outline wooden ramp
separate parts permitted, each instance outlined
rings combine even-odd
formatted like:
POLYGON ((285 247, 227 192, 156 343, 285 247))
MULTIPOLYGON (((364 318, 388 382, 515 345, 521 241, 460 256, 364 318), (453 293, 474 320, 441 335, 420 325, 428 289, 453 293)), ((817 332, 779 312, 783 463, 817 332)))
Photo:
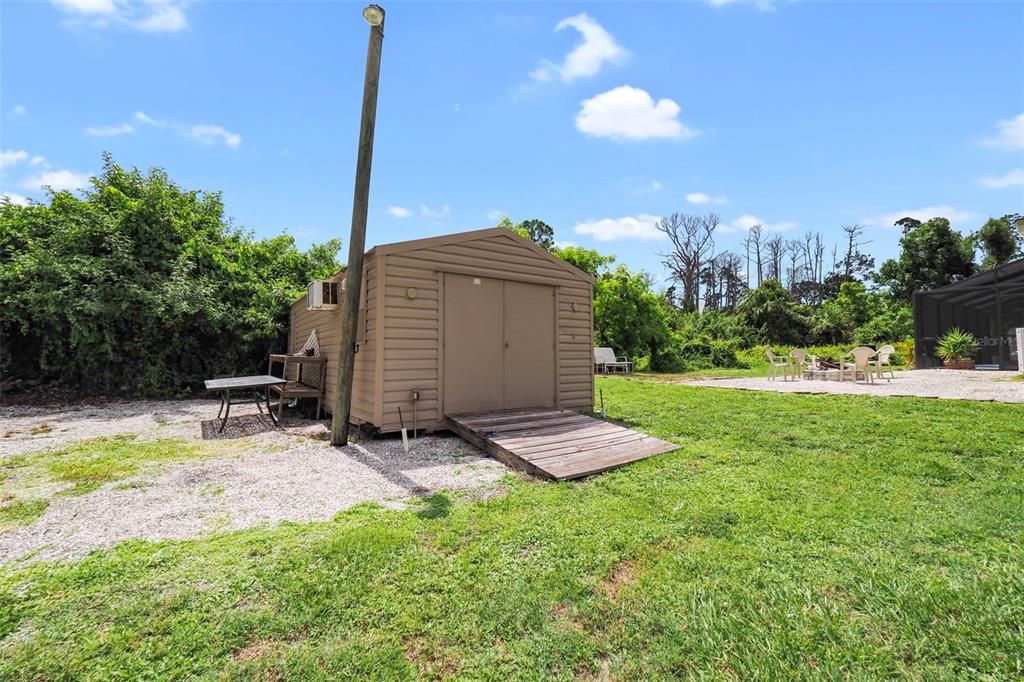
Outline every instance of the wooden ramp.
POLYGON ((531 474, 557 480, 574 479, 604 471, 657 454, 676 449, 677 445, 598 419, 559 408, 529 408, 465 413, 446 415, 449 428, 463 438, 509 466, 525 470, 531 474))

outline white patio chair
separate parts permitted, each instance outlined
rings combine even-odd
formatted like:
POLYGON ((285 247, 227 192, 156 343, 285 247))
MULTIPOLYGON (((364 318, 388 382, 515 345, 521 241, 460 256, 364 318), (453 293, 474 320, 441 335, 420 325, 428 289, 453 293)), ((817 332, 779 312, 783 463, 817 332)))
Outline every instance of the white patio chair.
POLYGON ((805 349, 799 348, 793 350, 789 353, 789 357, 793 359, 794 363, 794 374, 796 378, 802 378, 806 369, 814 369, 817 365, 817 357, 809 353, 805 349))
POLYGON ((891 378, 886 380, 889 381, 895 377, 891 362, 891 357, 895 351, 894 345, 884 345, 877 351, 877 357, 872 360, 871 363, 877 371, 877 375, 879 379, 883 378, 884 368, 887 368, 891 378))
POLYGON ((790 372, 791 363, 789 359, 783 356, 777 356, 770 350, 765 350, 765 356, 769 364, 769 381, 776 381, 778 369, 781 368, 782 370, 784 381, 788 381, 790 372))
POLYGON ((865 380, 869 383, 874 383, 873 375, 871 371, 872 359, 877 353, 873 348, 862 346, 853 349, 840 359, 839 378, 841 383, 844 379, 844 375, 847 370, 851 371, 854 382, 856 382, 858 372, 862 372, 865 380), (848 358, 853 360, 853 362, 846 362, 848 358))
POLYGON ((595 371, 602 373, 621 372, 628 373, 632 371, 633 363, 624 356, 617 356, 612 348, 606 347, 597 347, 593 348, 594 356, 595 371))

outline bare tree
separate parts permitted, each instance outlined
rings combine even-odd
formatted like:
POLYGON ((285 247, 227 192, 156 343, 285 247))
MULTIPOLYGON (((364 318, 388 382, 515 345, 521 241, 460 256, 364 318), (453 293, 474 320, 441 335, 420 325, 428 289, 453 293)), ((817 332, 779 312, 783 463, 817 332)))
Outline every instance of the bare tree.
POLYGON ((858 224, 840 226, 846 236, 847 247, 842 263, 844 280, 849 281, 855 278, 858 272, 867 272, 873 267, 874 259, 861 252, 860 247, 872 242, 869 241, 860 241, 865 227, 858 224), (870 259, 870 265, 865 268, 865 262, 870 259))
POLYGON ((734 309, 748 287, 743 278, 743 257, 738 254, 727 252, 717 256, 718 266, 719 284, 718 288, 719 296, 719 304, 722 309, 734 309))
POLYGON ((787 277, 787 288, 792 292, 795 288, 797 283, 801 281, 805 278, 807 269, 806 261, 803 261, 804 255, 803 242, 797 238, 793 240, 788 240, 785 245, 785 252, 788 257, 789 266, 786 273, 787 277))
POLYGON ((682 307, 692 310, 697 309, 701 288, 701 276, 714 251, 714 233, 720 223, 720 217, 714 213, 709 213, 702 216, 674 213, 660 220, 656 227, 669 238, 672 245, 671 252, 661 254, 665 267, 670 271, 672 279, 679 283, 682 288, 680 299, 682 307))
POLYGON ((753 252, 756 275, 756 286, 760 286, 763 280, 763 264, 762 252, 764 245, 764 239, 763 226, 760 224, 755 224, 750 228, 744 241, 747 253, 747 277, 748 289, 750 286, 750 274, 751 270, 750 263, 751 252, 753 252))
POLYGON ((767 258, 767 275, 766 279, 772 279, 782 282, 782 274, 784 251, 784 239, 780 236, 776 235, 765 242, 765 250, 767 258))

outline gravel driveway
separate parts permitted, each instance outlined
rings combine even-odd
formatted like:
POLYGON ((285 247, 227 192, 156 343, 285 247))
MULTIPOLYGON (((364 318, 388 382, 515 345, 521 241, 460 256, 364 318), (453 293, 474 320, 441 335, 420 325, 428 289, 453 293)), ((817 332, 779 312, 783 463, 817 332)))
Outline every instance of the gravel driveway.
POLYGON ((792 393, 824 393, 919 397, 1024 403, 1024 382, 1011 380, 1017 373, 1004 371, 970 371, 936 369, 897 371, 892 380, 876 379, 872 385, 865 382, 812 380, 785 381, 781 380, 770 381, 765 377, 749 378, 705 379, 685 383, 706 386, 792 393))
MULTIPOLYGON (((216 434, 217 401, 141 401, 61 408, 0 407, 0 462, 15 456, 58 449, 89 438, 137 433, 139 438, 180 438, 208 445, 229 445, 228 454, 175 464, 148 467, 130 479, 107 484, 86 495, 59 495, 59 486, 30 494, 49 496, 49 506, 35 522, 0 533, 0 564, 26 559, 78 559, 96 547, 109 546, 128 539, 186 539, 210 533, 289 521, 326 520, 353 504, 370 501, 399 508, 409 500, 441 490, 467 490, 478 495, 494 494, 507 468, 456 437, 448 435, 423 436, 413 441, 409 453, 404 452, 399 438, 369 439, 341 448, 330 447, 326 423, 286 418, 283 429, 273 429, 266 418, 255 413, 232 417, 224 435, 216 434)), ((21 498, 25 490, 16 479, 3 481, 4 493, 21 498)))

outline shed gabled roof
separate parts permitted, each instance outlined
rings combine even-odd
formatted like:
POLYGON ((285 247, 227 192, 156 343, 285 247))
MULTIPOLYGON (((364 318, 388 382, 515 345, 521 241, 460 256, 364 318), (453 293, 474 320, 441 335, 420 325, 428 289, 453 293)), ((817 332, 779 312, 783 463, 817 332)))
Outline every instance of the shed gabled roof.
POLYGON ((411 250, 434 247, 499 236, 507 237, 515 241, 521 246, 529 249, 578 279, 592 285, 595 281, 592 276, 569 263, 561 259, 529 240, 504 227, 494 227, 477 230, 380 245, 373 248, 370 252, 382 255, 406 252, 411 250))

